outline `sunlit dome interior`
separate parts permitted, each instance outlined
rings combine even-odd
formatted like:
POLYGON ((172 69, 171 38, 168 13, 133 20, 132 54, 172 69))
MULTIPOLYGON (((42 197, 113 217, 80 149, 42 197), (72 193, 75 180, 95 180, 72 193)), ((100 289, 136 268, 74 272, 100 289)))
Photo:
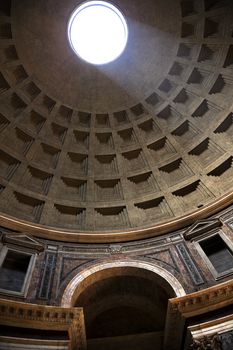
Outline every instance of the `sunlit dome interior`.
POLYGON ((233 0, 0 0, 0 350, 189 350, 194 349, 233 350, 233 0))
POLYGON ((114 0, 111 4, 100 1, 66 0, 37 1, 25 0, 13 0, 9 10, 3 9, 0 18, 0 143, 0 207, 2 224, 28 232, 59 239, 99 242, 119 242, 147 238, 180 229, 231 204, 233 200, 233 121, 232 117, 233 73, 232 1, 134 0, 114 0), (110 44, 116 44, 115 24, 121 24, 120 34, 127 44, 121 56, 110 64, 99 64, 101 57, 97 56, 94 65, 81 58, 81 51, 89 41, 82 38, 81 24, 86 24, 85 34, 94 41, 87 46, 98 56, 102 51, 96 42, 106 35, 107 43, 107 54, 110 55, 110 44), (127 22, 128 32, 124 23, 122 15, 127 22), (103 21, 107 27, 102 28, 103 21))
POLYGON ((127 42, 128 33, 126 21, 120 11, 110 3, 102 1, 90 1, 82 4, 75 9, 69 21, 68 28, 68 35, 70 44, 74 52, 81 58, 90 63, 99 65, 108 63, 114 60, 120 56, 124 50, 127 42))

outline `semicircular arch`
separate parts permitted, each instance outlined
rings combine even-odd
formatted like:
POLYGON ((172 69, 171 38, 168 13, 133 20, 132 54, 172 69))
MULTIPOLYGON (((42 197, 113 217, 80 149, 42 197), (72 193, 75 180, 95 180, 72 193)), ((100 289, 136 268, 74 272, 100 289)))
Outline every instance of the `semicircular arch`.
POLYGON ((149 278, 156 278, 159 284, 173 297, 180 297, 186 295, 186 293, 183 287, 176 277, 172 275, 169 271, 158 265, 146 261, 138 260, 126 260, 122 259, 122 260, 102 262, 97 262, 85 269, 71 280, 64 291, 61 302, 61 306, 66 307, 73 307, 81 293, 88 287, 98 281, 115 276, 122 276, 128 274, 135 276, 143 276, 149 278))

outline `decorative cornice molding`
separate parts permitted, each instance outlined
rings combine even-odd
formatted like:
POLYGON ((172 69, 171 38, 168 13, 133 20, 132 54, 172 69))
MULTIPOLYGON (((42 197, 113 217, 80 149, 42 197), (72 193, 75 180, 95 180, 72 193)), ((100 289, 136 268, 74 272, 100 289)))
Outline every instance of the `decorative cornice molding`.
POLYGON ((228 281, 220 284, 194 293, 189 294, 183 297, 172 299, 169 300, 169 306, 173 312, 179 312, 182 316, 187 315, 188 318, 197 314, 205 313, 208 308, 208 311, 217 309, 224 306, 230 305, 233 301, 233 280, 228 281))
POLYGON ((45 247, 43 244, 33 237, 28 234, 12 232, 13 233, 7 232, 8 233, 2 232, 4 233, 0 233, 0 242, 7 245, 15 246, 28 249, 32 251, 39 252, 37 253, 44 251, 45 247))
POLYGON ((168 305, 167 318, 165 330, 165 335, 164 348, 167 350, 176 350, 180 348, 185 327, 186 320, 192 317, 197 316, 203 315, 211 311, 218 310, 225 307, 233 304, 233 280, 230 280, 221 284, 181 297, 170 299, 168 305))
POLYGON ((206 219, 196 221, 191 227, 184 232, 184 238, 187 240, 191 240, 201 235, 214 229, 222 226, 222 222, 217 218, 213 218, 215 219, 206 219))
POLYGON ((83 310, 82 308, 67 308, 43 305, 30 304, 2 299, 0 299, 0 324, 2 325, 32 329, 67 331, 69 335, 69 350, 86 350, 86 340, 84 319, 83 310))
POLYGON ((191 343, 191 349, 203 349, 203 344, 205 345, 210 343, 209 348, 206 349, 212 349, 216 350, 225 349, 232 349, 233 343, 233 315, 231 314, 229 315, 212 319, 206 322, 206 321, 199 324, 192 325, 187 328, 186 338, 185 343, 187 347, 191 343), (206 341, 209 340, 209 343, 206 341))

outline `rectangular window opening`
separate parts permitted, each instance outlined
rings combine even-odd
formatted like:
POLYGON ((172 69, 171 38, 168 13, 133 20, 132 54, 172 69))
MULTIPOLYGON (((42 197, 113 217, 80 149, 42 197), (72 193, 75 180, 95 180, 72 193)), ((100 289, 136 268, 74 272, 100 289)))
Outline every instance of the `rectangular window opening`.
POLYGON ((213 266, 217 273, 218 274, 222 274, 227 272, 232 269, 233 271, 233 254, 231 250, 226 243, 221 237, 218 233, 216 235, 199 242, 199 244, 213 266))
POLYGON ((0 268, 0 288, 3 290, 18 292, 22 292, 24 285, 25 278, 27 273, 31 257, 31 255, 8 249, 2 264, 0 268))

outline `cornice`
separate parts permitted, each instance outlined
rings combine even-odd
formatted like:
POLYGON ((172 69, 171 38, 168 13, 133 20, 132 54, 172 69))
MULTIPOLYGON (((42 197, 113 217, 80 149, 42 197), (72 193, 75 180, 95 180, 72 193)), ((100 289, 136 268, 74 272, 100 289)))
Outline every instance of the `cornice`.
POLYGON ((67 331, 69 335, 69 350, 86 350, 86 340, 83 310, 82 308, 67 308, 43 305, 30 304, 26 303, 13 301, 4 299, 0 299, 0 324, 8 326, 32 329, 48 330, 67 331))
POLYGON ((180 348, 187 321, 191 317, 203 315, 211 311, 219 310, 220 309, 233 304, 233 279, 228 281, 220 284, 197 292, 186 295, 186 296, 170 299, 168 304, 167 319, 165 331, 165 346, 166 350, 176 350, 180 348))

